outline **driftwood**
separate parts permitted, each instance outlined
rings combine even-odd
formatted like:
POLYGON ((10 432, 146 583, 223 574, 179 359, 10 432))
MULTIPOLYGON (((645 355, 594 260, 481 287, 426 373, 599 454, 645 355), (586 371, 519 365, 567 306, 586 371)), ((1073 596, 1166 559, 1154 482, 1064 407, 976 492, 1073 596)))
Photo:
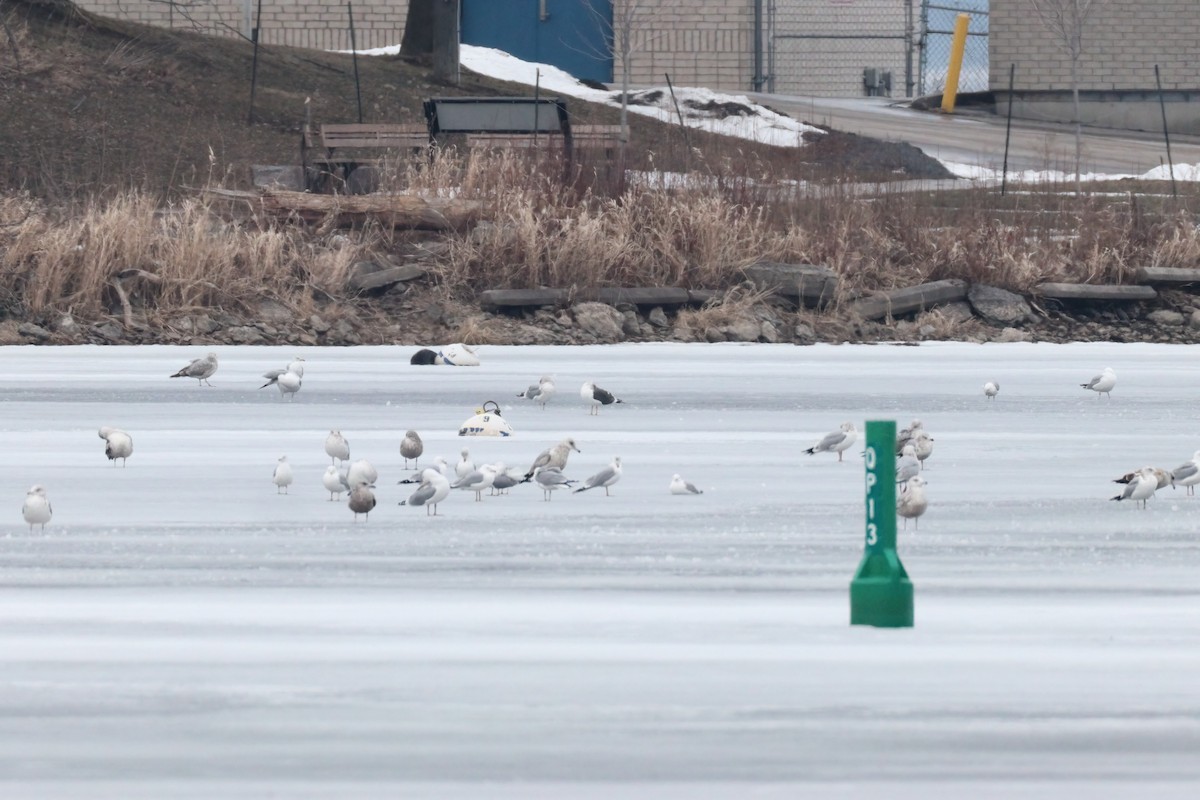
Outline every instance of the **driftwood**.
POLYGON ((1155 283, 1182 284, 1200 283, 1200 269, 1160 267, 1143 267, 1136 270, 1135 277, 1138 283, 1145 284, 1155 283))
POLYGON ((920 311, 939 304, 965 299, 969 287, 964 281, 956 279, 948 279, 906 288, 858 300, 850 305, 850 310, 865 319, 878 319, 889 315, 896 316, 916 311, 920 311))
POLYGON ((1047 298, 1062 300, 1086 300, 1129 301, 1152 300, 1158 296, 1156 290, 1150 286, 1132 285, 1104 285, 1061 283, 1042 283, 1033 288, 1034 294, 1047 298))

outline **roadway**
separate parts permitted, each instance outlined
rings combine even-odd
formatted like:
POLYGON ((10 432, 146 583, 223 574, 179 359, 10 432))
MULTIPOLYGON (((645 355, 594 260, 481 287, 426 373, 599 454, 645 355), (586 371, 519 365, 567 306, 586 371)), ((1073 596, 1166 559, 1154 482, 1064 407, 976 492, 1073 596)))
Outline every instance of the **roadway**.
MULTIPOLYGON (((807 122, 883 140, 908 142, 938 160, 1000 170, 1004 162, 1005 118, 978 109, 964 108, 951 115, 911 109, 907 102, 888 98, 824 98, 751 92, 750 99, 807 122)), ((1162 133, 1084 128, 1082 172, 1116 175, 1139 175, 1168 162, 1162 133)), ((1074 173, 1074 126, 1013 119, 1008 167, 1010 171, 1053 170, 1074 173)), ((1200 164, 1200 136, 1171 135, 1171 155, 1175 164, 1200 164)))

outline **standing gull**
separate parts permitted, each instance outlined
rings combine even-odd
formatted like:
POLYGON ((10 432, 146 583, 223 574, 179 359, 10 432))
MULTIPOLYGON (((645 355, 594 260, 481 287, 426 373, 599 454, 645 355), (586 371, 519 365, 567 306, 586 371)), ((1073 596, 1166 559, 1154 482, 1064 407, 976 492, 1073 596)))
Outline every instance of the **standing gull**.
POLYGON ((350 453, 349 445, 347 440, 343 436, 339 430, 331 430, 325 441, 325 453, 331 457, 332 463, 348 460, 350 453))
POLYGON ((552 467, 561 470, 566 464, 571 451, 581 452, 572 438, 566 438, 538 455, 524 477, 522 482, 528 482, 533 478, 537 470, 542 467, 552 467))
POLYGON ((559 468, 547 466, 537 468, 535 478, 536 482, 541 486, 544 492, 544 501, 550 501, 554 490, 572 486, 576 481, 565 477, 559 468))
POLYGON ((330 501, 334 501, 340 499, 340 495, 344 488, 340 474, 337 467, 333 465, 328 465, 322 479, 325 489, 330 492, 330 501))
POLYGON ((357 486, 351 491, 347 506, 354 514, 354 521, 357 522, 357 515, 362 514, 369 521, 369 512, 376 506, 376 499, 373 493, 374 484, 364 483, 357 486))
POLYGON ((923 430, 923 422, 919 419, 913 419, 908 427, 900 430, 897 436, 895 454, 898 456, 902 454, 904 445, 911 443, 914 438, 923 430))
POLYGON ((439 472, 444 476, 448 476, 449 470, 448 464, 445 459, 439 456, 434 461, 433 466, 418 470, 408 478, 398 481, 399 484, 419 484, 425 482, 425 476, 424 474, 426 469, 434 469, 439 472))
POLYGON ((589 415, 598 415, 600 406, 624 402, 618 399, 611 393, 606 390, 596 386, 592 381, 587 381, 581 386, 580 395, 585 402, 589 404, 589 415))
POLYGON ((819 441, 804 452, 811 455, 820 452, 836 452, 840 463, 843 459, 843 452, 851 446, 857 440, 857 432, 852 422, 844 422, 839 429, 826 435, 819 441))
POLYGON ((453 483, 450 488, 475 492, 477 502, 482 501, 482 492, 490 488, 496 476, 496 469, 490 465, 485 464, 478 469, 474 470, 453 483))
POLYGON ((698 495, 704 493, 692 483, 683 479, 679 474, 674 474, 669 487, 671 494, 678 495, 698 495))
POLYGON ((584 485, 575 489, 575 493, 586 491, 593 488, 604 487, 606 496, 610 496, 609 488, 620 480, 622 474, 621 457, 615 457, 610 464, 585 480, 584 485))
POLYGON ((344 485, 347 491, 352 491, 359 486, 369 484, 374 486, 378 478, 378 473, 375 467, 366 459, 359 459, 351 464, 346 472, 344 485))
POLYGON ((417 461, 423 452, 423 443, 417 432, 412 430, 408 430, 405 435, 400 445, 400 454, 405 460, 404 468, 408 470, 408 461, 413 459, 415 468, 417 461))
POLYGON ((450 484, 445 475, 435 468, 425 468, 424 473, 424 478, 418 487, 408 499, 400 501, 399 505, 426 506, 427 515, 437 516, 437 505, 448 496, 451 489, 450 484))
POLYGON ((518 472, 515 473, 511 470, 502 462, 495 466, 496 475, 493 481, 492 488, 496 495, 507 494, 511 488, 521 482, 523 476, 518 472))
POLYGON ((920 473, 922 465, 919 459, 917 458, 914 444, 910 443, 904 446, 901 456, 897 459, 895 467, 895 478, 897 484, 903 484, 920 473))
POLYGON ((22 507, 22 514, 25 522, 29 524, 31 533, 34 525, 40 525, 40 529, 44 532, 45 525, 52 517, 52 508, 45 489, 40 485, 33 485, 27 494, 22 507))
POLYGON ((934 444, 934 439, 924 430, 919 430, 910 442, 914 449, 914 453, 916 457, 921 464, 921 468, 924 469, 924 462, 932 455, 934 444))
POLYGON ((1134 500, 1136 506, 1139 501, 1142 508, 1146 508, 1146 502, 1156 491, 1158 487, 1158 478, 1153 468, 1146 467, 1138 471, 1137 475, 1127 483, 1122 493, 1109 499, 1117 501, 1134 500))
POLYGON ((464 477, 475 470, 475 465, 470 456, 468 448, 463 448, 460 453, 461 457, 459 462, 455 464, 455 476, 460 479, 464 477))
POLYGON ((1083 388, 1092 390, 1097 392, 1098 399, 1101 394, 1109 396, 1116 383, 1116 375, 1114 370, 1110 367, 1105 367, 1101 373, 1095 376, 1087 383, 1080 384, 1083 388))
POLYGON ((998 393, 1000 388, 998 382, 993 381, 989 381, 983 386, 983 391, 986 398, 992 401, 998 393))
POLYGON ((273 384, 277 386, 282 396, 288 396, 290 401, 300 389, 304 372, 304 358, 297 357, 289 364, 287 368, 271 370, 262 375, 268 381, 258 388, 264 388, 273 384))
POLYGON ((273 481, 277 488, 277 493, 288 493, 287 488, 293 481, 293 472, 286 455, 279 458, 273 474, 273 481))
POLYGON ((905 519, 904 527, 906 528, 908 519, 913 519, 915 528, 919 527, 918 518, 926 511, 928 504, 924 489, 927 484, 924 478, 915 475, 904 484, 897 498, 896 513, 905 519))
POLYGON ((529 386, 525 391, 518 396, 540 404, 544 411, 546 404, 556 392, 556 386, 551 376, 543 375, 539 380, 538 384, 529 386))
POLYGON ((105 454, 115 467, 116 459, 121 459, 123 468, 127 458, 133 453, 133 445, 131 436, 123 430, 107 426, 99 428, 98 436, 106 441, 105 454))
POLYGON ((1195 485, 1200 482, 1200 450, 1196 450, 1192 459, 1175 468, 1171 474, 1171 480, 1172 486, 1183 486, 1187 488, 1187 495, 1195 495, 1195 485))
POLYGON ((215 353, 210 352, 205 357, 193 360, 189 364, 170 376, 171 378, 184 377, 194 378, 198 380, 198 385, 212 385, 208 380, 215 372, 218 366, 218 359, 215 353))

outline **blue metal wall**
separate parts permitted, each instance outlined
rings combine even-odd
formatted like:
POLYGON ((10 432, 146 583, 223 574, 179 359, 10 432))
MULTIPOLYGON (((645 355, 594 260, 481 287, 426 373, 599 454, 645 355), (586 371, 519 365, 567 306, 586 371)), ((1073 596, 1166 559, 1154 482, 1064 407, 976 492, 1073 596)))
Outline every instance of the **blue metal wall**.
POLYGON ((611 29, 612 0, 461 0, 461 37, 463 43, 500 49, 524 60, 554 65, 576 77, 608 82, 612 80, 613 64, 611 53, 606 54, 605 37, 611 29), (597 20, 596 11, 602 16, 603 22, 597 20))

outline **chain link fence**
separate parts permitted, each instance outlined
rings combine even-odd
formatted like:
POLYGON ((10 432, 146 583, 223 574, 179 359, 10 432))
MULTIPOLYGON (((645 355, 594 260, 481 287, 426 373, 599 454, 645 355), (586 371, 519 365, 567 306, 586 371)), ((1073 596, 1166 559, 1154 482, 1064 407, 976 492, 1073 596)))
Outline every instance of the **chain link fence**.
POLYGON ((910 97, 942 91, 947 70, 955 19, 960 12, 971 16, 966 54, 960 79, 959 91, 980 91, 988 88, 987 33, 987 0, 766 0, 768 91, 786 94, 853 97, 858 96, 910 97))

